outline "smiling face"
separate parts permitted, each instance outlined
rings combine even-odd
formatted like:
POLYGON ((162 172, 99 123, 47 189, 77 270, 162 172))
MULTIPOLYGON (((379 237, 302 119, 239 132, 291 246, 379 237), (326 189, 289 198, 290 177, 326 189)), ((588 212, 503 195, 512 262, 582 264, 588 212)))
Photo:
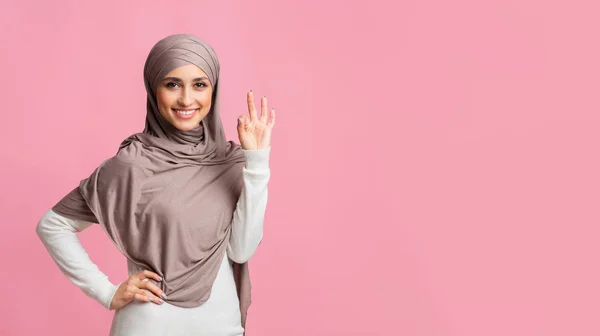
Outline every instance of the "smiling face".
POLYGON ((205 72, 195 65, 191 64, 176 68, 169 72, 159 84, 156 90, 157 103, 160 114, 170 123, 179 130, 186 131, 193 129, 198 126, 201 120, 208 115, 211 107, 213 88, 205 72))

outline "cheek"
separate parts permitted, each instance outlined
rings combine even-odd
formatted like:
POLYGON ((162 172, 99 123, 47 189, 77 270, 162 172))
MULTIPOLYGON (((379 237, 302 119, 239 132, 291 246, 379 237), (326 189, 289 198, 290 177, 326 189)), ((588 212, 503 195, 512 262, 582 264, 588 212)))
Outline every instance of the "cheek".
POLYGON ((212 97, 212 93, 207 90, 200 93, 199 94, 197 98, 197 100, 203 107, 204 108, 210 108, 212 97))
POLYGON ((160 112, 164 115, 166 111, 170 110, 170 106, 172 106, 173 100, 173 99, 169 93, 162 90, 158 90, 157 95, 157 104, 160 112))
POLYGON ((159 106, 168 106, 169 104, 169 95, 165 92, 162 90, 158 90, 157 95, 157 102, 159 106))

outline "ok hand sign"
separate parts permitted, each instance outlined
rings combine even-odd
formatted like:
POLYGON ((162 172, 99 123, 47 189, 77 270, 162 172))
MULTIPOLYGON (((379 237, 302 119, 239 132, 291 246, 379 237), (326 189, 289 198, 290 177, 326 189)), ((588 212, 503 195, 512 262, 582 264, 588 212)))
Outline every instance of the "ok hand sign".
POLYGON ((261 114, 259 119, 255 106, 253 93, 251 90, 247 95, 247 99, 249 116, 243 115, 238 118, 238 134, 240 143, 243 149, 248 150, 254 150, 268 148, 271 144, 271 133, 275 123, 275 110, 271 108, 269 121, 267 123, 267 99, 265 95, 261 99, 261 114))

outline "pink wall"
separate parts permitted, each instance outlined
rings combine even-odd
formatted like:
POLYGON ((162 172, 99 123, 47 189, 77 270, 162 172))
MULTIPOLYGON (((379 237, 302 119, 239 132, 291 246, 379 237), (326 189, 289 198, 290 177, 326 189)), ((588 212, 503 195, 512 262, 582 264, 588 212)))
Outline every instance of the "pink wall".
MULTIPOLYGON (((149 49, 158 39, 175 32, 191 32, 214 44, 222 63, 224 121, 229 138, 235 138, 235 117, 245 111, 245 90, 267 95, 279 114, 272 152, 272 176, 265 239, 253 260, 254 296, 248 327, 249 335, 444 335, 478 336, 511 335, 600 335, 599 242, 600 166, 600 100, 599 6, 595 1, 477 0, 341 1, 104 1, 91 5, 81 1, 13 1, 0 4, 0 89, 3 130, 0 134, 0 241, 1 335, 107 335, 112 315, 66 280, 44 250, 33 229, 41 215, 114 151, 123 138, 142 129, 145 112, 142 66, 149 49)), ((94 226, 80 235, 92 259, 117 283, 126 277, 125 262, 99 228, 94 226)))

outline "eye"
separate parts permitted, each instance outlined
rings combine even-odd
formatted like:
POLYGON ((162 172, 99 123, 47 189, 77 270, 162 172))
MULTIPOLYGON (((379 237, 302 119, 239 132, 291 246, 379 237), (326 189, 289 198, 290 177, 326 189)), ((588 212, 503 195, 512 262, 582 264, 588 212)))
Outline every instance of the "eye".
POLYGON ((197 86, 195 87, 203 88, 208 86, 203 82, 199 82, 195 84, 197 86))
POLYGON ((178 84, 174 82, 167 82, 165 86, 168 88, 174 88, 178 86, 178 84))

